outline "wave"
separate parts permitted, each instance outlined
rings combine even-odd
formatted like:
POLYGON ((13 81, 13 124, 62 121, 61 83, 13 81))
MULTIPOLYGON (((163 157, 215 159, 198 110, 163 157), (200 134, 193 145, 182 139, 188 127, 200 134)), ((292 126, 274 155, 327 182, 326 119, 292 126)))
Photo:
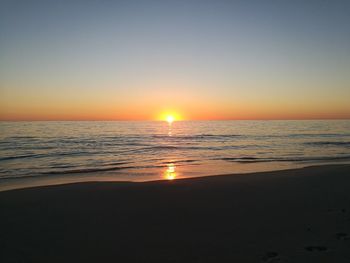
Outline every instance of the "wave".
POLYGON ((200 160, 189 159, 187 160, 181 160, 169 161, 161 162, 161 164, 167 164, 165 165, 170 164, 175 164, 188 163, 192 163, 197 162, 200 160))
POLYGON ((213 160, 219 160, 235 162, 240 163, 247 163, 268 162, 311 162, 315 161, 316 162, 337 161, 346 161, 350 160, 350 156, 339 156, 331 157, 322 156, 318 157, 305 157, 297 158, 293 157, 277 158, 266 158, 246 157, 230 157, 216 158, 213 160))
POLYGON ((160 135, 155 135, 151 136, 152 138, 169 139, 173 139, 190 140, 203 139, 208 138, 212 139, 213 138, 233 138, 242 137, 245 135, 233 134, 206 134, 188 135, 171 135, 173 136, 166 135, 162 135, 158 134, 160 135))
POLYGON ((315 142, 306 142, 303 144, 314 146, 350 146, 350 142, 346 141, 345 142, 343 141, 317 141, 315 142))
MULTIPOLYGON (((87 168, 64 170, 58 170, 39 173, 42 175, 54 175, 77 174, 82 174, 103 172, 114 171, 126 170, 131 169, 137 169, 160 168, 165 168, 163 166, 171 163, 181 165, 181 163, 190 163, 201 162, 202 160, 189 159, 187 160, 178 160, 172 161, 162 162, 158 165, 154 165, 128 166, 119 166, 120 165, 127 164, 127 162, 116 163, 118 166, 108 167, 104 167, 102 166, 94 168, 87 168)), ((291 158, 287 157, 285 158, 268 158, 246 157, 229 157, 210 159, 213 160, 220 160, 241 163, 248 163, 271 162, 312 162, 343 161, 350 161, 350 156, 337 156, 335 157, 322 157, 300 158, 291 158)))
POLYGON ((77 155, 81 156, 85 154, 90 154, 92 153, 84 152, 61 152, 59 153, 55 153, 37 154, 17 155, 12 156, 0 157, 0 161, 6 161, 18 159, 39 158, 55 157, 64 156, 77 156, 77 155))
POLYGON ((7 139, 13 140, 11 139, 17 140, 26 139, 33 140, 31 139, 39 140, 39 138, 34 136, 9 136, 4 138, 6 139, 4 140, 9 140, 7 139))
POLYGON ((59 170, 46 172, 40 173, 43 175, 58 175, 69 174, 88 173, 102 172, 107 171, 111 171, 127 169, 135 168, 136 167, 128 166, 122 167, 116 166, 118 167, 100 168, 85 168, 81 169, 63 170, 59 170))
MULTIPOLYGON (((301 134, 288 134, 285 136, 290 137, 337 137, 335 138, 344 137, 350 137, 350 133, 303 133, 305 134, 299 133, 301 134)), ((284 137, 284 135, 279 135, 280 137, 284 137)))
POLYGON ((1 156, 0 161, 5 161, 17 159, 33 158, 36 158, 42 156, 39 154, 31 154, 27 155, 23 155, 11 156, 2 157, 1 156))
POLYGON ((100 164, 103 166, 119 165, 123 165, 133 163, 130 161, 118 161, 120 162, 115 162, 100 164))
MULTIPOLYGON (((121 153, 138 153, 142 152, 163 151, 199 151, 206 150, 219 151, 223 151, 231 149, 240 149, 249 148, 253 146, 247 145, 234 145, 214 146, 184 146, 164 145, 160 145, 158 146, 154 146, 146 147, 124 151, 121 153)), ((255 145, 252 147, 260 147, 262 146, 255 145)))
POLYGON ((114 171, 130 169, 138 169, 157 168, 164 168, 164 165, 145 165, 141 166, 119 166, 104 168, 84 168, 78 169, 64 170, 60 170, 44 172, 40 173, 42 175, 60 175, 69 174, 94 173, 103 172, 114 171))

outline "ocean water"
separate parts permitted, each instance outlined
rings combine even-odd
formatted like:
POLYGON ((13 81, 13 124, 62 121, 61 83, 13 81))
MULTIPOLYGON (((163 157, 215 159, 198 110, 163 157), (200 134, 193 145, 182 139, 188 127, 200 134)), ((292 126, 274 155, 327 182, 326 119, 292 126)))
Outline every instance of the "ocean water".
POLYGON ((72 180, 115 180, 142 181, 162 179, 172 179, 196 176, 273 170, 321 164, 350 162, 350 120, 338 120, 326 121, 178 121, 170 125, 165 122, 133 122, 119 121, 102 122, 98 121, 66 122, 0 122, 0 184, 12 182, 16 179, 49 178, 53 179, 64 178, 72 180))

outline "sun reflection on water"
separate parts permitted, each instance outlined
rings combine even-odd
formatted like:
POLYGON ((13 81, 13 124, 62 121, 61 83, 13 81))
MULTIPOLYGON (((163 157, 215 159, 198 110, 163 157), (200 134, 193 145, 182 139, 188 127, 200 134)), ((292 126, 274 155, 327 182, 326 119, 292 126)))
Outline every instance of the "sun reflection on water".
POLYGON ((169 125, 168 132, 168 136, 172 136, 172 128, 170 123, 169 125))
POLYGON ((173 163, 169 163, 168 165, 167 163, 167 168, 164 173, 164 178, 168 180, 172 180, 176 179, 176 170, 175 172, 176 167, 173 163))

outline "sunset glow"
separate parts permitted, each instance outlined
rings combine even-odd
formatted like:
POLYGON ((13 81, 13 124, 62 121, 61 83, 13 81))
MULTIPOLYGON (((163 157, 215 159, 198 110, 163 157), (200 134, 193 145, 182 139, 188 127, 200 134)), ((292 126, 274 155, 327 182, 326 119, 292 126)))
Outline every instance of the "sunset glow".
POLYGON ((254 6, 242 1, 209 1, 199 5, 194 1, 150 1, 142 1, 138 4, 130 4, 126 1, 109 1, 103 5, 96 1, 87 1, 82 11, 79 2, 62 1, 60 13, 49 1, 35 1, 29 5, 22 5, 15 1, 6 1, 1 16, 2 33, 0 69, 0 120, 147 120, 168 121, 168 116, 173 116, 173 121, 190 120, 344 119, 350 118, 349 88, 350 48, 349 20, 348 9, 330 2, 320 4, 313 0, 302 8, 296 4, 289 8, 279 1, 258 1, 254 6), (300 14, 301 27, 292 16, 300 14), (274 12, 274 19, 269 12, 273 9, 279 11, 274 12), (23 19, 17 19, 21 14, 27 14, 23 19), (325 11, 332 10, 333 17, 325 11))
POLYGON ((170 124, 174 123, 172 122, 183 120, 183 118, 177 113, 173 111, 169 112, 162 112, 164 113, 160 114, 158 118, 155 119, 162 121, 165 121, 170 124))

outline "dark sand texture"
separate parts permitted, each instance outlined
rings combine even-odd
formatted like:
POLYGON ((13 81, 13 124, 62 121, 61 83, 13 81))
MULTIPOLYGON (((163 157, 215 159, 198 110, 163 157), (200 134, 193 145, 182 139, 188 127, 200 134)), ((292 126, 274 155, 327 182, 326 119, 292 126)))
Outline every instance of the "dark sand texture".
POLYGON ((350 262, 350 165, 334 165, 291 170, 240 175, 218 176, 179 180, 142 183, 83 183, 33 188, 0 192, 0 262, 151 262, 219 262, 350 262))

